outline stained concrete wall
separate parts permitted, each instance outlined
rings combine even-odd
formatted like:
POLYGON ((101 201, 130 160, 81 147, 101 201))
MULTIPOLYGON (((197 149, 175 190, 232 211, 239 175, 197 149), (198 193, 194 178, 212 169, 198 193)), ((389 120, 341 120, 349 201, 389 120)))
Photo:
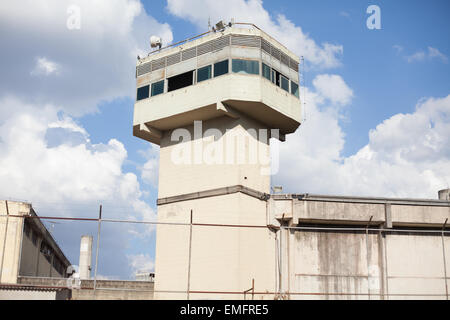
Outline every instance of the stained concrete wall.
POLYGON ((16 283, 19 270, 20 253, 23 225, 23 219, 18 217, 7 217, 7 210, 10 215, 22 215, 25 213, 29 212, 29 205, 22 202, 0 201, 0 268, 1 266, 0 279, 0 283, 16 283))
POLYGON ((32 230, 37 240, 34 245, 31 234, 27 235, 24 231, 24 223, 25 219, 20 216, 35 215, 30 204, 22 202, 0 200, 0 267, 0 283, 16 283, 18 275, 30 276, 55 277, 64 276, 64 270, 70 263, 64 255, 48 231, 38 218, 29 219, 25 222, 32 230), (45 241, 52 250, 52 256, 48 261, 42 252, 40 252, 41 241, 45 241), (63 265, 63 273, 55 269, 52 262, 55 257, 59 259, 63 265), (8 211, 10 216, 7 218, 7 209, 6 204, 8 204, 8 211), (6 221, 8 221, 8 226, 6 227, 6 221), (5 237, 6 228, 7 232, 5 237))
POLYGON ((370 199, 315 196, 304 197, 276 196, 269 203, 268 220, 274 225, 281 224, 287 228, 280 231, 282 240, 281 268, 282 274, 280 293, 289 299, 448 299, 450 244, 450 232, 442 233, 445 220, 450 217, 450 203, 443 201, 408 199, 370 199))

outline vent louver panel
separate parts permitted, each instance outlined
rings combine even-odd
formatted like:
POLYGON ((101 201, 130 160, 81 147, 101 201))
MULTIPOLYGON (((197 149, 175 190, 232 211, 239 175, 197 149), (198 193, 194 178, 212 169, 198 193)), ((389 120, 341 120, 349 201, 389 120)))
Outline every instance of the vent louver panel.
POLYGON ((137 66, 137 76, 140 76, 147 73, 151 72, 151 63, 147 63, 137 66))
POLYGON ((271 55, 278 60, 280 60, 281 51, 278 49, 272 46, 271 49, 271 55))
POLYGON ((182 52, 182 61, 185 61, 192 58, 195 58, 197 54, 197 47, 195 47, 186 50, 182 52))
POLYGON ((211 41, 210 41, 198 46, 197 49, 197 56, 199 56, 208 53, 212 51, 212 48, 211 41))
POLYGON ((260 47, 260 37, 244 35, 233 35, 231 39, 231 44, 233 45, 249 47, 260 47))
POLYGON ((155 71, 161 69, 165 67, 166 58, 164 57, 162 58, 161 58, 152 62, 152 71, 155 71))
POLYGON ((212 51, 218 51, 230 45, 230 36, 228 35, 229 36, 225 36, 212 41, 211 42, 212 47, 212 51))
POLYGON ((289 66, 289 58, 286 54, 282 53, 281 54, 281 62, 286 65, 289 66))
POLYGON ((295 61, 292 59, 290 59, 290 65, 289 63, 290 68, 297 72, 299 71, 299 64, 295 61))
POLYGON ((299 64, 287 55, 281 52, 281 50, 275 47, 269 42, 261 37, 249 35, 226 35, 202 44, 196 47, 190 48, 163 58, 137 66, 136 69, 136 76, 140 76, 150 72, 158 70, 174 64, 212 52, 216 52, 231 45, 246 47, 262 48, 260 49, 265 52, 297 72, 299 71, 299 64))
POLYGON ((271 54, 271 46, 269 42, 263 39, 261 39, 261 49, 266 52, 266 53, 271 54))
POLYGON ((181 53, 177 53, 172 55, 171 55, 167 57, 167 61, 166 66, 168 66, 172 65, 181 61, 181 53))

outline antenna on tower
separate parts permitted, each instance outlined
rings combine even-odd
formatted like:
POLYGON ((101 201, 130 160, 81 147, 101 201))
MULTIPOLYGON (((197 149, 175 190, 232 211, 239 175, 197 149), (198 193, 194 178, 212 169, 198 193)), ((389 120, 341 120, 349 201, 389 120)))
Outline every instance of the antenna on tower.
POLYGON ((209 15, 208 20, 208 30, 211 30, 211 20, 209 15))
POLYGON ((306 86, 305 67, 305 63, 304 56, 301 56, 300 59, 300 81, 299 90, 300 100, 302 101, 303 107, 303 119, 304 123, 307 119, 306 114, 306 86), (303 92, 304 92, 303 99, 301 94, 302 92, 302 85, 304 89, 303 92), (303 86, 302 84, 303 81, 303 86))

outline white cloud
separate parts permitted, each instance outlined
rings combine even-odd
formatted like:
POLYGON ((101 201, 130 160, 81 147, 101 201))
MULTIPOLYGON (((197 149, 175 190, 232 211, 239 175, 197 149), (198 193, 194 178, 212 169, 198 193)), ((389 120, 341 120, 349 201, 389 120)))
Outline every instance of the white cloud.
POLYGON ((318 92, 307 92, 308 119, 295 134, 288 136, 286 142, 281 144, 280 171, 274 178, 274 183, 283 185, 287 191, 298 193, 303 192, 309 193, 405 197, 420 197, 437 198, 437 190, 448 187, 450 180, 450 97, 424 99, 417 104, 415 112, 408 114, 397 114, 384 121, 369 133, 369 143, 353 155, 348 157, 343 157, 344 135, 338 121, 338 116, 328 108, 320 108, 324 103, 323 97, 318 92))
POLYGON ((350 19, 351 16, 349 12, 345 11, 341 11, 340 10, 339 15, 344 17, 350 19))
POLYGON ((145 12, 143 5, 137 0, 112 0, 108 1, 70 0, 51 1, 47 0, 24 0, 15 2, 0 1, 0 41, 2 45, 2 57, 0 64, 2 75, 0 82, 0 97, 7 95, 20 96, 28 102, 50 103, 75 116, 96 110, 99 101, 106 101, 123 96, 134 97, 135 85, 135 68, 137 55, 151 51, 147 40, 151 34, 158 34, 168 41, 172 41, 172 31, 168 24, 159 22, 145 12), (66 9, 73 4, 79 6, 81 14, 81 29, 67 29, 67 20, 70 16, 66 9), (41 75, 39 82, 35 81, 37 75, 41 75))
POLYGON ((36 59, 36 64, 34 68, 31 72, 30 74, 33 75, 45 75, 47 76, 53 74, 58 74, 60 71, 60 65, 54 62, 49 60, 45 57, 41 57, 36 59))
POLYGON ((442 62, 447 63, 448 61, 448 60, 447 56, 442 53, 437 49, 432 47, 428 47, 428 54, 430 58, 435 58, 435 57, 441 60, 442 62))
POLYGON ((447 56, 442 53, 437 49, 429 46, 427 52, 423 51, 419 51, 411 55, 407 56, 405 56, 406 60, 410 63, 415 62, 425 61, 423 60, 428 59, 430 60, 436 58, 440 60, 444 63, 448 63, 448 59, 447 56))
POLYGON ((324 43, 319 45, 304 32, 301 27, 297 26, 289 20, 283 15, 278 15, 274 18, 270 16, 269 12, 264 8, 261 0, 233 0, 225 1, 203 0, 184 1, 182 0, 168 0, 168 9, 171 13, 194 23, 201 31, 205 30, 209 17, 213 23, 223 19, 229 21, 233 18, 238 22, 249 22, 254 23, 279 41, 300 56, 304 56, 306 60, 316 67, 321 68, 329 68, 341 65, 339 58, 343 51, 343 46, 329 43, 324 43))
POLYGON ((318 93, 325 98, 329 99, 332 103, 336 103, 338 104, 345 105, 349 104, 353 96, 353 91, 347 85, 340 75, 336 75, 322 74, 317 76, 313 81, 313 85, 318 93))
MULTIPOLYGON (((87 131, 67 115, 58 115, 57 108, 52 105, 28 105, 15 98, 2 98, 0 102, 0 109, 16 109, 0 122, 0 198, 24 199, 31 202, 40 216, 63 216, 96 218, 99 204, 104 204, 104 216, 114 219, 133 219, 151 221, 156 221, 156 213, 142 198, 143 193, 136 174, 123 171, 123 165, 127 158, 127 152, 123 144, 115 139, 111 139, 106 143, 92 144, 87 131), (63 135, 62 139, 55 139, 55 135, 63 135)), ((115 224, 103 228, 102 239, 106 245, 101 251, 102 263, 98 272, 120 274, 120 269, 127 269, 126 251, 131 234, 137 234, 141 238, 154 236, 152 226, 143 227, 130 224, 115 224)), ((66 254, 72 255, 72 263, 78 261, 79 239, 82 234, 95 234, 95 225, 81 225, 72 221, 62 225, 55 225, 55 233, 65 230, 58 238, 66 254)))
POLYGON ((127 256, 129 263, 130 268, 131 267, 132 271, 132 275, 136 275, 134 274, 139 271, 146 272, 150 272, 154 271, 154 262, 152 258, 147 254, 136 254, 134 255, 127 255, 127 256))
POLYGON ((397 51, 397 55, 398 54, 402 52, 404 48, 400 45, 393 45, 393 48, 397 51))

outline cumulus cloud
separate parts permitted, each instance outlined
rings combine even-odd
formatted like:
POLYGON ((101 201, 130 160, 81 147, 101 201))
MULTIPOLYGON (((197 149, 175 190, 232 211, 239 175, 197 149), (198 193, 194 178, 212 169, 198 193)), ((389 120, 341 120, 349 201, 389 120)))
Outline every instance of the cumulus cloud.
POLYGON ((28 102, 51 103, 76 116, 96 110, 99 101, 108 101, 122 96, 134 97, 135 83, 135 66, 137 54, 142 54, 151 50, 147 41, 150 34, 158 34, 168 41, 172 41, 172 31, 168 24, 159 22, 145 12, 143 5, 137 0, 113 0, 109 1, 69 0, 52 1, 48 0, 25 0, 18 2, 0 2, 0 40, 2 44, 2 57, 0 67, 4 81, 0 81, 0 96, 13 95, 22 97, 28 102), (71 29, 67 27, 67 21, 71 16, 66 10, 72 6, 80 7, 81 21, 80 29, 71 29), (37 83, 36 76, 41 76, 37 83))
POLYGON ((313 84, 317 92, 323 97, 330 100, 333 103, 344 105, 349 104, 353 96, 353 91, 347 85, 340 75, 320 74, 313 80, 313 84))
MULTIPOLYGON (((44 216, 97 217, 99 204, 104 204, 104 217, 115 219, 134 219, 150 221, 156 221, 156 213, 142 198, 142 189, 135 174, 123 171, 123 165, 127 158, 127 152, 123 144, 115 139, 110 139, 107 143, 92 144, 88 133, 71 117, 56 113, 57 108, 51 104, 30 106, 15 98, 2 98, 0 102, 1 108, 17 110, 0 123, 0 198, 5 199, 11 198, 31 201, 39 215, 44 216), (64 137, 55 139, 55 135, 64 137)), ((107 245, 102 247, 100 258, 102 262, 100 271, 104 273, 111 272, 115 275, 123 275, 128 270, 126 254, 131 236, 154 237, 151 227, 143 227, 126 224, 120 225, 116 224, 103 229, 102 240, 107 245)), ((82 234, 96 234, 95 225, 80 224, 72 221, 67 223, 55 225, 55 231, 63 249, 71 258, 72 263, 78 263, 79 239, 82 234)))
POLYGON ((405 56, 405 59, 410 63, 423 61, 427 59, 429 60, 434 59, 438 59, 442 62, 444 63, 448 63, 448 57, 442 53, 437 49, 429 46, 426 52, 422 50, 417 52, 411 55, 405 56))
POLYGON ((254 23, 279 41, 300 56, 304 56, 305 60, 309 62, 316 67, 321 68, 330 68, 338 66, 342 63, 339 60, 344 48, 340 45, 329 43, 318 44, 305 33, 301 27, 297 26, 281 14, 273 18, 264 7, 262 0, 235 0, 225 1, 203 0, 184 1, 182 0, 167 0, 169 12, 179 17, 186 19, 198 26, 200 30, 204 31, 207 22, 210 17, 213 22, 223 19, 229 21, 233 18, 237 21, 254 23))
POLYGON ((131 267, 132 271, 132 275, 136 275, 134 274, 139 271, 144 272, 150 272, 154 271, 154 262, 152 258, 147 254, 136 254, 134 255, 127 255, 127 256, 129 263, 130 268, 131 267))
POLYGON ((307 91, 308 118, 297 132, 287 137, 287 142, 280 144, 280 173, 273 178, 275 182, 284 186, 289 192, 371 196, 418 197, 436 198, 438 190, 447 187, 450 182, 450 95, 442 98, 430 98, 422 100, 417 104, 415 112, 408 114, 397 114, 379 124, 376 128, 369 132, 369 143, 354 154, 348 157, 342 156, 345 137, 335 112, 330 108, 322 108, 326 101, 319 91, 307 91))
POLYGON ((31 72, 30 74, 33 75, 45 75, 47 76, 53 74, 58 74, 60 71, 60 65, 54 62, 49 60, 46 57, 36 58, 36 64, 34 68, 31 72))

